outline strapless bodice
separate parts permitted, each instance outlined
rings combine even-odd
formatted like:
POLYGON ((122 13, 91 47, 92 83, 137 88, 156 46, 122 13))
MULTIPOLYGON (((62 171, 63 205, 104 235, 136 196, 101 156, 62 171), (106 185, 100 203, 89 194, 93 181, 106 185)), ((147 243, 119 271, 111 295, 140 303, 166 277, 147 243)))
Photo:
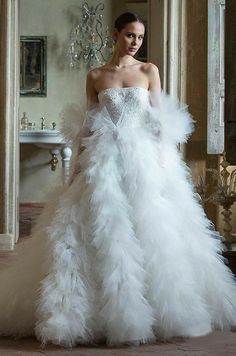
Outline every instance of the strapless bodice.
POLYGON ((148 103, 149 92, 147 89, 140 87, 129 87, 119 88, 113 87, 115 88, 108 88, 101 91, 98 95, 98 99, 100 104, 105 106, 114 124, 118 125, 131 123, 133 125, 138 122, 143 115, 146 111, 148 103))

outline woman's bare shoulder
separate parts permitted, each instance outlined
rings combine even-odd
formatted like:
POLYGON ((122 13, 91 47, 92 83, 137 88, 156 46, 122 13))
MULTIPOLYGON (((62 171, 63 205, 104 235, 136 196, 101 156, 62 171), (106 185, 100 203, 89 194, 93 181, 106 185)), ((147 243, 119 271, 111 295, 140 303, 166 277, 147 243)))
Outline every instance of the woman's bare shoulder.
POLYGON ((87 74, 87 75, 95 79, 100 75, 101 75, 103 71, 107 69, 107 66, 105 65, 97 67, 90 69, 87 74))
POLYGON ((159 71, 158 67, 154 64, 150 62, 149 62, 144 65, 143 70, 148 79, 149 83, 149 90, 156 91, 161 91, 161 83, 160 78, 159 71))
POLYGON ((87 73, 87 77, 91 79, 95 79, 99 76, 101 72, 100 68, 94 68, 90 69, 87 73))
POLYGON ((142 69, 145 73, 150 75, 151 74, 155 74, 159 73, 159 71, 158 67, 154 64, 150 62, 145 62, 144 64, 143 62, 142 69))

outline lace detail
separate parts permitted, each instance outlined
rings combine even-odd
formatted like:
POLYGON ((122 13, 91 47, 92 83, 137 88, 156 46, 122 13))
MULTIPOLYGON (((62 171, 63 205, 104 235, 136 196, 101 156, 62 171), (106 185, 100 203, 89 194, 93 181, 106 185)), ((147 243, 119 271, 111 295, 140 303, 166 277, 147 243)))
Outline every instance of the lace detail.
POLYGON ((115 125, 135 125, 140 124, 140 118, 143 117, 146 111, 148 103, 149 92, 147 89, 140 87, 126 87, 124 88, 108 88, 102 91, 98 95, 98 97, 100 104, 105 106, 109 114, 111 119, 115 125))

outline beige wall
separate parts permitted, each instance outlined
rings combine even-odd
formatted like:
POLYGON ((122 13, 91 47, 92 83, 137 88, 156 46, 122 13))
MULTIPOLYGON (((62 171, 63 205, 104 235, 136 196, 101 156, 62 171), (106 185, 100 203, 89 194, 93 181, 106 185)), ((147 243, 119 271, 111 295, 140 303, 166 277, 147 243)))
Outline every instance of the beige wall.
MULTIPOLYGON (((40 117, 46 117, 46 124, 50 125, 54 120, 60 127, 60 113, 67 104, 72 103, 85 103, 85 86, 86 70, 71 70, 68 65, 65 53, 72 24, 72 21, 79 17, 82 1, 74 0, 20 0, 20 34, 25 36, 30 35, 47 36, 47 97, 40 98, 20 97, 20 118, 25 110, 29 120, 35 122, 37 127, 40 128, 40 117)), ((47 193, 56 185, 61 184, 61 168, 57 169, 56 172, 52 172, 48 164, 51 158, 48 151, 40 149, 32 145, 21 145, 20 184, 20 202, 39 202, 47 200, 47 193)), ((112 7, 112 0, 104 0, 105 8, 103 13, 104 23, 110 26, 112 7)), ((89 1, 90 4, 96 4, 98 1, 89 1)), ((59 162, 58 166, 62 166, 59 162)))
MULTIPOLYGON (((20 35, 32 35, 47 36, 47 46, 48 50, 47 59, 47 91, 48 93, 46 98, 31 98, 21 97, 20 102, 20 112, 26 111, 29 118, 39 124, 40 122, 39 118, 45 116, 49 124, 53 121, 60 122, 60 112, 67 103, 72 102, 83 102, 85 97, 84 89, 86 70, 71 70, 68 65, 67 59, 65 55, 73 19, 78 18, 80 13, 79 9, 81 5, 82 1, 74 0, 39 0, 35 1, 29 0, 20 0, 20 35)), ((104 22, 110 24, 111 1, 105 1, 104 22)))
MULTIPOLYGON (((35 1, 29 0, 20 0, 20 34, 25 36, 30 35, 47 36, 47 97, 43 98, 38 97, 34 98, 20 97, 20 117, 22 117, 22 113, 26 112, 29 121, 35 122, 38 129, 41 122, 40 117, 46 117, 46 123, 49 127, 54 120, 60 128, 61 115, 60 114, 65 106, 70 103, 76 103, 83 104, 85 101, 85 88, 86 70, 71 70, 68 65, 65 53, 72 24, 79 17, 82 0, 39 0, 35 1)), ((20 202, 42 202, 47 200, 47 193, 55 186, 61 183, 61 163, 59 163, 56 172, 52 172, 48 164, 51 158, 49 152, 38 148, 32 145, 21 145, 20 178, 20 202)), ((102 0, 106 8, 103 13, 104 25, 112 26, 113 22, 117 16, 129 8, 125 0, 118 1, 110 0, 102 0)), ((143 11, 143 5, 138 3, 137 12, 143 11)), ((95 0, 88 3, 96 5, 98 2, 95 0)))

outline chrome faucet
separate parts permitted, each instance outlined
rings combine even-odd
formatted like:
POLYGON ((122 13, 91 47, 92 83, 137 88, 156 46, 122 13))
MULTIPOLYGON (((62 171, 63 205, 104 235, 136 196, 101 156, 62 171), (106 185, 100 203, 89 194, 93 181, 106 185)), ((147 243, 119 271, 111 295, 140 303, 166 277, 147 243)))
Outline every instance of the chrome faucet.
POLYGON ((42 120, 41 125, 41 130, 44 130, 45 126, 44 122, 45 120, 45 118, 43 117, 39 119, 41 119, 42 120))

